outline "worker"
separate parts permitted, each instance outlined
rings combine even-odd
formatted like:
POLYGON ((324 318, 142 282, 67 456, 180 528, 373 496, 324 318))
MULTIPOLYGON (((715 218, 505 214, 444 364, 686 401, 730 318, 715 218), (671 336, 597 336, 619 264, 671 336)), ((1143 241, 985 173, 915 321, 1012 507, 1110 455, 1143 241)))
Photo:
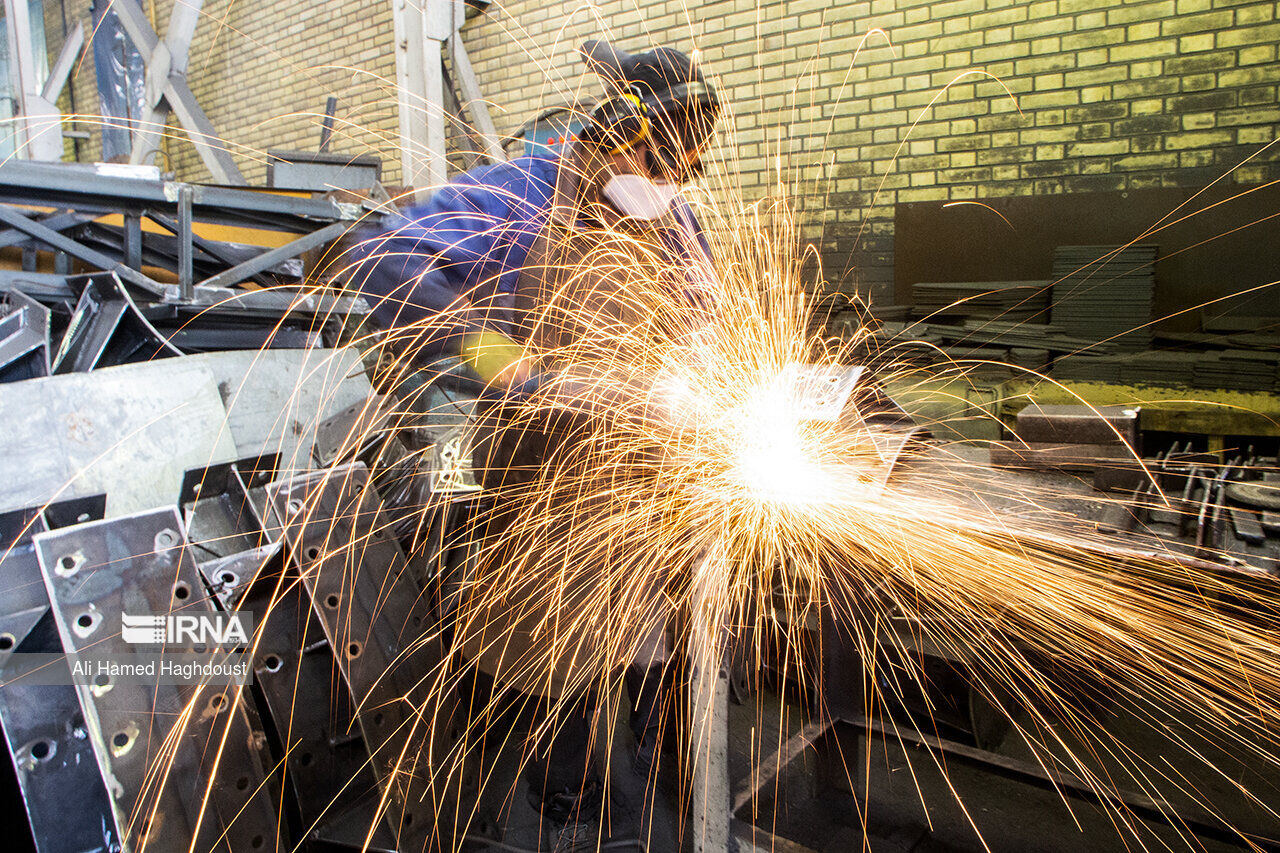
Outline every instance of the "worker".
MULTIPOLYGON (((709 245, 689 205, 679 197, 679 188, 702 174, 703 156, 721 109, 716 93, 696 64, 681 51, 663 46, 634 56, 601 41, 589 41, 580 50, 589 68, 603 79, 607 97, 591 111, 577 137, 560 144, 558 152, 478 168, 459 176, 355 249, 350 279, 370 302, 375 320, 408 342, 415 358, 460 355, 492 386, 525 388, 546 365, 525 365, 518 356, 527 349, 549 353, 574 340, 573 308, 598 293, 572 295, 559 315, 556 302, 565 299, 565 272, 582 268, 583 260, 618 228, 648 235, 670 269, 682 271, 684 280, 674 283, 689 310, 691 328, 708 312, 713 292, 709 245)), ((594 849, 601 839, 593 823, 600 813, 601 775, 587 749, 597 697, 589 690, 563 702, 551 743, 530 744, 530 799, 557 827, 557 850, 594 849)), ((666 654, 661 636, 653 638, 626 673, 638 773, 648 774, 657 752, 666 654)), ((505 635, 501 644, 480 636, 474 646, 482 668, 507 685, 513 642, 505 635)), ((638 322, 631 301, 604 296, 598 305, 621 323, 638 322)), ((584 287, 602 292, 627 288, 625 271, 614 264, 604 283, 586 275, 584 287)), ((515 684, 526 692, 554 692, 555 686, 515 684)), ((503 621, 487 614, 476 623, 503 626, 503 621)), ((499 629, 515 636, 525 628, 509 624, 499 629)), ((507 462, 522 450, 508 448, 507 462)))

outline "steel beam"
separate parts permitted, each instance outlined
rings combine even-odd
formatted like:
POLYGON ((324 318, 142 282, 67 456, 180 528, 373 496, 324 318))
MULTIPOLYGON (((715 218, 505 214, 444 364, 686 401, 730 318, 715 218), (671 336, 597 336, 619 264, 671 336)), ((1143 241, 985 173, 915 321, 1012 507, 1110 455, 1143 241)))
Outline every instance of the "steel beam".
POLYGON ((460 106, 470 117, 473 128, 479 136, 486 155, 493 162, 504 162, 506 157, 482 93, 460 32, 461 27, 465 19, 465 0, 453 0, 453 25, 447 42, 455 78, 461 90, 460 106))
POLYGON ((133 164, 150 163, 159 148, 169 110, 164 96, 171 74, 185 78, 190 46, 199 17, 202 0, 180 0, 173 5, 165 38, 158 42, 146 62, 147 71, 144 92, 149 117, 136 129, 130 160, 133 164))
POLYGON ((42 97, 51 104, 56 101, 65 85, 85 43, 83 25, 78 21, 72 30, 67 36, 59 55, 51 69, 41 93, 42 97))
MULTIPOLYGON (((168 61, 163 76, 153 75, 148 67, 148 87, 161 85, 159 81, 163 79, 163 98, 176 115, 215 180, 220 183, 243 185, 247 183, 229 153, 225 141, 219 137, 214 127, 195 99, 187 84, 184 71, 180 73, 174 71, 172 65, 172 49, 168 61)), ((156 58, 158 46, 162 43, 136 0, 113 0, 112 7, 130 39, 145 57, 156 58)), ((175 13, 185 5, 181 2, 175 6, 175 13)), ((181 51, 185 59, 186 48, 181 51)))
POLYGON ((139 272, 121 264, 109 257, 24 216, 12 208, 0 204, 0 222, 29 235, 57 250, 64 252, 104 271, 114 272, 123 279, 161 298, 166 294, 166 286, 139 272))
MULTIPOLYGON (((0 165, 0 201, 116 214, 124 210, 160 210, 176 215, 178 193, 183 184, 139 177, 130 170, 109 164, 42 163, 12 160, 0 165)), ((201 221, 304 233, 312 231, 318 223, 357 219, 364 214, 357 205, 339 204, 329 199, 299 197, 252 190, 192 184, 193 217, 201 221)))
POLYGON ((302 253, 336 239, 348 230, 347 223, 333 223, 321 229, 282 246, 265 252, 232 268, 201 282, 199 286, 207 288, 221 288, 236 284, 285 260, 296 257, 302 253))
MULTIPOLYGON (((94 215, 64 211, 51 214, 37 221, 38 223, 55 231, 61 232, 92 220, 94 215)), ((30 242, 32 239, 30 235, 14 229, 0 232, 0 248, 5 248, 30 242)))

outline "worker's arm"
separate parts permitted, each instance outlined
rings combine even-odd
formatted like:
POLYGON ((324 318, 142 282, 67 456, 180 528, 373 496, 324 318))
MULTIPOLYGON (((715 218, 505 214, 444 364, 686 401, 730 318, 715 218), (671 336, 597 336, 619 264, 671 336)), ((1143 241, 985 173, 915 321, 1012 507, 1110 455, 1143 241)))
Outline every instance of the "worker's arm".
POLYGON ((427 201, 393 217, 379 228, 367 228, 360 242, 350 251, 349 281, 373 303, 374 316, 388 329, 416 323, 445 325, 474 331, 509 322, 510 298, 516 276, 524 261, 554 179, 554 164, 524 160, 481 168, 463 175, 434 193, 427 201))

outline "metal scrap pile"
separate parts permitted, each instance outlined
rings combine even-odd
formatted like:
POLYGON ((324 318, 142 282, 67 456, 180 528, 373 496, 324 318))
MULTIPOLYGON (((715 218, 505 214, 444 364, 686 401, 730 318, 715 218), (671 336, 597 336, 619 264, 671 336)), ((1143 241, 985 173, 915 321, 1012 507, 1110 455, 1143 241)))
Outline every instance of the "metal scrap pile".
MULTIPOLYGON (((359 352, 331 346, 342 326, 367 311, 361 301, 305 287, 302 255, 334 241, 361 212, 328 200, 175 183, 81 167, 11 162, 0 168, 0 245, 21 249, 24 269, 0 271, 0 429, 6 440, 0 474, 0 720, 35 847, 40 850, 256 850, 310 843, 420 849, 439 825, 416 750, 440 746, 453 736, 447 725, 426 734, 416 714, 423 677, 440 658, 427 648, 405 656, 432 611, 359 456, 380 433, 378 407, 359 352), (244 643, 223 650, 249 662, 252 688, 70 675, 68 653, 126 660, 144 650, 170 659, 210 652, 196 637, 163 635, 155 648, 135 646, 122 628, 146 614, 226 614, 251 612, 259 623, 244 643), (200 236, 209 227, 274 231, 275 248, 247 246, 200 236), (394 776, 397 763, 416 772, 394 776), (73 275, 73 260, 90 271, 73 275)), ((393 472, 404 447, 383 439, 374 450, 393 472)), ((383 487, 404 489, 393 476, 383 487)))

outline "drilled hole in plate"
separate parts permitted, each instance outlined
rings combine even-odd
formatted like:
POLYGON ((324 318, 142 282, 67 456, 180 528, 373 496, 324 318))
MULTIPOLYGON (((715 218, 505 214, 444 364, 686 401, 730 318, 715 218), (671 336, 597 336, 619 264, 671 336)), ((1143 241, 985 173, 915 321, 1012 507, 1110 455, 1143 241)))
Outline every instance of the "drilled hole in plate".
POLYGON ((71 572, 77 567, 77 561, 74 555, 65 555, 60 557, 57 563, 59 569, 65 572, 71 572))
POLYGON ((268 654, 263 660, 263 667, 269 672, 278 672, 281 668, 283 664, 281 657, 275 654, 268 654))
POLYGON ((264 845, 265 841, 264 836, 260 835, 255 835, 251 840, 251 847, 254 849, 260 849, 264 845))
POLYGON ((224 571, 219 576, 220 581, 225 585, 235 585, 238 581, 238 576, 232 572, 224 571))
POLYGON ((404 814, 404 818, 403 823, 405 827, 409 827, 413 821, 414 816, 412 812, 404 814))
POLYGON ((175 599, 182 600, 186 600, 190 595, 191 591, 189 585, 185 582, 178 582, 173 589, 173 595, 175 599))
POLYGON ((94 676, 93 682, 96 687, 107 687, 111 682, 110 676, 106 673, 99 673, 94 676))
POLYGON ((312 545, 304 549, 304 554, 308 560, 314 561, 320 557, 321 552, 319 547, 312 545))
POLYGON ((250 779, 246 776, 240 776, 236 782, 236 788, 242 791, 246 790, 249 786, 250 779))
POLYGON ((375 714, 373 718, 373 722, 375 726, 379 726, 383 725, 385 719, 383 714, 380 712, 375 714))
POLYGON ((313 755, 309 752, 305 752, 300 755, 299 760, 300 765, 304 767, 310 766, 313 760, 313 755))
POLYGON ((330 593, 325 599, 325 605, 331 609, 336 609, 340 603, 340 597, 335 593, 330 593))
POLYGON ((227 706, 227 700, 225 696, 221 694, 217 694, 210 698, 210 706, 215 712, 220 711, 227 706))
POLYGON ((16 644, 16 639, 14 635, 6 632, 7 633, 0 633, 0 651, 8 651, 14 648, 16 644))
POLYGON ((290 514, 296 515, 302 512, 304 508, 304 504, 300 500, 294 499, 289 501, 287 507, 290 514))
POLYGON ((78 626, 85 629, 92 627, 94 619, 90 613, 83 613, 78 616, 76 621, 78 626))
POLYGON ((38 761, 43 761, 47 760, 53 755, 54 749, 54 745, 52 741, 46 740, 40 740, 31 745, 30 752, 31 756, 38 761))
POLYGON ((347 651, 348 657, 352 659, 359 657, 362 651, 362 647, 360 643, 354 641, 348 644, 347 651))
POLYGON ((123 731, 119 731, 112 736, 112 745, 118 749, 122 749, 128 745, 130 741, 129 733, 123 731))

